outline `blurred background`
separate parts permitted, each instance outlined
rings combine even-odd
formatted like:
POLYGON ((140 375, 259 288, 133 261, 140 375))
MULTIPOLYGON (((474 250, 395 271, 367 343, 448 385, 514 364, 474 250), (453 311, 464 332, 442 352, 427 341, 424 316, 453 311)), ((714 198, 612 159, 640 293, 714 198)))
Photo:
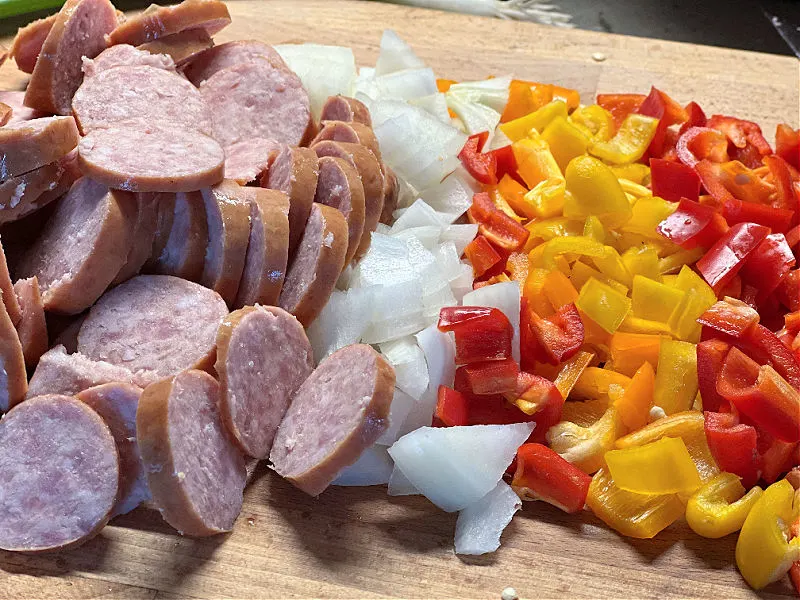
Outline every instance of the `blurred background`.
MULTIPOLYGON (((668 40, 728 47, 762 52, 800 56, 800 0, 652 0, 619 1, 613 0, 483 0, 488 9, 503 12, 527 12, 527 19, 539 21, 556 21, 576 28, 668 40), (528 11, 518 9, 514 6, 527 5, 528 11)), ((57 5, 59 0, 0 0, 0 15, 20 11, 28 14, 0 19, 0 35, 10 35, 27 22, 54 12, 56 8, 30 11, 38 6, 57 5)), ((482 4, 480 0, 395 0, 399 3, 423 6, 459 8, 465 12, 482 4)), ((151 3, 146 0, 116 0, 115 4, 122 10, 143 8, 151 3)))

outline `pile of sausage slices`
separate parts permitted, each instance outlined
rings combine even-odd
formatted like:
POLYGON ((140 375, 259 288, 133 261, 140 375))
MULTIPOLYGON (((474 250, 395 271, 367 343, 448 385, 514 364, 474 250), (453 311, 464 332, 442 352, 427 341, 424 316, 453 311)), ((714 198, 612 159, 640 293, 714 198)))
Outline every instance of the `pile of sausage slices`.
POLYGON ((390 219, 397 202, 397 179, 382 162, 367 108, 355 99, 337 96, 326 101, 319 120, 312 118, 308 94, 274 48, 253 40, 214 45, 212 37, 230 22, 228 10, 220 0, 188 0, 174 7, 154 6, 128 20, 107 0, 68 0, 59 14, 21 29, 8 53, 31 78, 25 92, 0 91, 0 237, 0 362, 0 549, 29 552, 63 549, 88 540, 113 517, 150 502, 182 534, 202 537, 230 530, 242 507, 247 461, 269 459, 275 470, 305 492, 316 496, 385 431, 396 378, 391 366, 368 345, 346 346, 316 366, 305 329, 325 306, 344 267, 365 253, 378 222, 390 219))

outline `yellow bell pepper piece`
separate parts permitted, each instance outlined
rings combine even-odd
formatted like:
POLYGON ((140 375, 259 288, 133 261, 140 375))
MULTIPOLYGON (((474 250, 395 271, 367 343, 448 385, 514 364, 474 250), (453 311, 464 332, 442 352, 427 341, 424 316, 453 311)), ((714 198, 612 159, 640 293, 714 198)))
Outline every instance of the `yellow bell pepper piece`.
POLYGON ((548 300, 555 311, 566 305, 574 303, 578 297, 577 291, 567 276, 561 270, 556 270, 550 272, 545 279, 543 291, 548 300))
POLYGON ((693 492, 702 485, 698 472, 681 438, 664 437, 657 441, 637 447, 613 450, 606 453, 605 458, 609 471, 617 486, 624 490, 641 494, 654 494, 658 495, 693 492))
POLYGON ((497 208, 516 221, 521 222, 528 219, 524 219, 518 215, 505 197, 499 190, 498 188, 491 188, 488 192, 492 200, 497 208))
POLYGON ((641 366, 646 362, 657 366, 662 336, 658 335, 622 332, 618 330, 611 337, 609 347, 611 361, 610 368, 627 376, 632 377, 641 366))
POLYGON ((588 237, 595 240, 601 244, 605 242, 606 235, 606 231, 604 226, 596 216, 592 215, 587 217, 585 223, 584 222, 583 236, 588 237))
POLYGON ((590 238, 583 236, 573 236, 569 237, 555 238, 543 244, 544 248, 541 255, 542 263, 545 268, 551 269, 556 267, 554 260, 556 256, 564 254, 569 254, 594 257, 599 257, 605 255, 605 249, 604 245, 590 238))
POLYGON ((674 281, 674 287, 684 292, 695 291, 703 298, 703 300, 712 304, 717 303, 716 295, 713 290, 704 280, 701 276, 696 273, 693 269, 684 264, 674 281))
POLYGON ((529 268, 528 275, 523 286, 523 295, 527 300, 529 308, 543 318, 551 315, 555 312, 543 292, 544 287, 549 271, 541 268, 529 268))
POLYGON ((679 273, 675 278, 674 287, 683 291, 685 295, 683 300, 670 319, 669 324, 674 335, 683 340, 695 343, 699 342, 701 331, 701 327, 697 320, 702 314, 716 302, 716 297, 711 287, 689 267, 684 265, 679 273))
POLYGON ((633 283, 631 296, 633 314, 640 318, 657 321, 668 324, 674 312, 678 309, 686 294, 682 291, 637 274, 633 279, 633 283))
POLYGON ((658 125, 658 119, 639 114, 633 113, 627 116, 612 139, 604 142, 595 142, 589 149, 590 153, 609 163, 618 164, 632 163, 638 160, 644 155, 654 136, 658 125))
POLYGON ((631 164, 616 165, 612 165, 611 168, 615 175, 620 179, 625 179, 641 185, 649 185, 651 180, 651 171, 649 166, 639 163, 629 163, 631 164))
POLYGON ((580 290, 588 282, 590 278, 594 278, 618 291, 620 294, 627 295, 628 289, 625 285, 606 276, 590 266, 580 261, 576 261, 572 266, 570 278, 576 289, 580 290))
POLYGON ((558 389, 564 399, 569 397, 575 385, 584 371, 591 364, 595 356, 592 352, 580 351, 563 364, 554 380, 555 387, 558 389))
POLYGON ((684 515, 684 504, 676 494, 660 495, 637 494, 623 490, 616 484, 606 468, 602 468, 594 475, 588 491, 586 503, 593 513, 610 527, 625 536, 642 539, 650 539, 684 515))
POLYGON ((611 246, 606 245, 602 256, 592 258, 595 265, 603 274, 612 279, 619 282, 629 288, 632 283, 632 276, 625 265, 616 249, 611 246))
POLYGON ((563 273, 566 277, 570 277, 571 273, 571 269, 569 261, 564 255, 556 255, 553 260, 556 269, 563 273))
POLYGON ((585 154, 591 141, 585 134, 561 116, 557 116, 547 125, 541 135, 548 144, 552 153, 562 172, 566 169, 570 161, 576 157, 585 154))
POLYGON ((800 536, 788 541, 788 526, 796 516, 792 507, 794 492, 792 485, 784 479, 769 486, 754 505, 747 516, 741 530, 736 547, 736 562, 740 572, 751 587, 758 590, 779 579, 786 574, 794 561, 800 560, 800 536))
POLYGON ((598 159, 588 156, 579 156, 571 161, 565 170, 566 187, 570 194, 565 197, 564 216, 577 219, 584 219, 590 215, 595 215, 608 227, 619 227, 628 221, 632 214, 631 206, 616 177, 610 169, 598 159))
POLYGON ((650 362, 644 362, 633 376, 630 383, 614 401, 624 424, 629 431, 635 431, 645 426, 648 422, 650 410, 653 404, 655 372, 650 362))
POLYGON ((686 411, 659 419, 632 433, 618 439, 615 444, 616 448, 626 448, 646 444, 665 437, 680 437, 684 442, 696 466, 702 480, 706 482, 719 473, 719 469, 708 446, 705 434, 703 413, 696 411, 686 411))
POLYGON ((691 407, 698 390, 696 353, 696 347, 693 343, 664 339, 661 344, 655 384, 654 404, 662 408, 667 415, 687 410, 691 407))
POLYGON ((628 195, 633 197, 634 201, 644 197, 652 197, 652 193, 651 190, 644 186, 635 182, 624 178, 620 178, 619 181, 624 192, 628 195))
POLYGON ((580 469, 589 474, 596 472, 604 465, 604 457, 606 452, 613 448, 622 426, 616 407, 609 406, 601 418, 591 425, 584 427, 568 421, 562 421, 549 429, 546 435, 547 442, 553 450, 580 469))
POLYGON ((637 199, 633 206, 631 212, 631 217, 622 227, 622 231, 634 233, 637 233, 647 238, 656 239, 663 238, 656 230, 658 224, 672 214, 677 208, 677 203, 668 202, 658 197, 649 196, 637 199))
POLYGON ((655 321, 647 319, 643 319, 632 314, 628 314, 618 329, 618 331, 630 333, 634 333, 652 335, 660 335, 671 336, 672 331, 668 324, 659 321, 655 321))
POLYGON ((512 143, 512 149, 517 165, 517 172, 529 188, 533 188, 539 183, 550 179, 559 178, 563 179, 563 175, 547 144, 536 131, 532 131, 531 136, 519 140, 512 143))
POLYGON ((701 487, 688 501, 686 511, 686 521, 692 530, 703 537, 717 539, 741 530, 747 516, 764 491, 758 485, 747 492, 740 481, 739 477, 731 473, 724 472, 717 475, 701 487))
POLYGON ((547 219, 538 219, 530 222, 525 226, 530 232, 530 238, 540 238, 546 241, 557 237, 578 236, 582 235, 583 231, 583 226, 580 222, 562 217, 556 217, 547 219))
POLYGON ((572 389, 572 397, 576 399, 595 399, 608 394, 611 385, 616 385, 626 388, 631 384, 631 378, 612 370, 598 367, 586 367, 583 371, 572 389))
POLYGON ((625 295, 594 278, 590 278, 581 289, 576 305, 599 325, 609 333, 614 333, 631 310, 631 300, 625 295))
POLYGON ((519 118, 507 122, 500 125, 501 131, 513 142, 526 138, 533 129, 541 133, 547 125, 557 117, 567 118, 568 114, 567 105, 564 101, 554 100, 534 112, 519 118))
POLYGON ((606 412, 609 406, 609 397, 602 397, 591 400, 572 400, 565 403, 562 409, 562 420, 583 427, 589 427, 598 421, 606 412))
POLYGON ((674 253, 659 259, 659 273, 666 274, 676 272, 685 265, 693 264, 703 256, 704 250, 700 247, 689 250, 680 250, 674 253))
POLYGON ((656 250, 650 246, 633 246, 624 251, 621 257, 623 263, 629 273, 633 276, 640 275, 656 281, 662 281, 658 263, 659 258, 656 250))
POLYGON ((519 282, 523 285, 527 278, 529 270, 528 256, 524 253, 512 252, 509 256, 506 263, 506 269, 511 279, 519 282))
POLYGON ((606 141, 612 138, 614 127, 613 118, 609 111, 596 104, 577 108, 570 116, 570 120, 577 126, 580 126, 589 132, 594 141, 606 141))
POLYGON ((541 218, 547 218, 554 217, 562 213, 565 200, 566 185, 562 177, 558 176, 541 181, 525 194, 524 201, 530 206, 534 217, 541 218))

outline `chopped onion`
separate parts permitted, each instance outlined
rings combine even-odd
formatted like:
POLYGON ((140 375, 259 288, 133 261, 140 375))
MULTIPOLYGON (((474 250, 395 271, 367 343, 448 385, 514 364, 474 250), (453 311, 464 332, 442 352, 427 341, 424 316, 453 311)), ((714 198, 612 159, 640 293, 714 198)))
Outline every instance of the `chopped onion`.
POLYGON ((498 128, 495 131, 493 136, 487 142, 484 146, 482 151, 484 153, 511 145, 512 141, 504 134, 502 130, 498 128))
POLYGON ((319 119, 322 106, 329 96, 340 94, 351 96, 356 76, 356 68, 354 55, 351 48, 313 44, 287 44, 274 46, 287 64, 299 77, 309 96, 312 113, 315 119, 319 119))
POLYGON ((447 106, 457 115, 469 135, 486 131, 490 134, 487 143, 491 143, 491 139, 500 121, 501 114, 492 108, 476 102, 470 102, 459 99, 458 97, 447 94, 447 106))
POLYGON ((385 446, 374 445, 362 453, 358 460, 353 464, 343 469, 332 483, 341 486, 370 486, 387 484, 393 471, 393 463, 385 446))
POLYGON ((510 282, 503 282, 485 286, 466 294, 461 302, 465 306, 483 306, 497 308, 503 312, 511 323, 514 329, 514 337, 512 343, 512 353, 514 360, 520 361, 520 287, 519 282, 514 281, 510 282))
POLYGON ((416 400, 412 397, 396 387, 391 405, 389 419, 389 427, 380 437, 376 442, 376 444, 387 447, 391 446, 401 435, 401 431, 409 413, 416 404, 416 400))
POLYGON ((408 101, 414 99, 428 96, 437 93, 436 76, 431 68, 420 68, 400 71, 374 77, 374 99, 399 100, 408 101))
POLYGON ((455 371, 455 347, 453 339, 448 333, 441 332, 435 324, 422 330, 415 335, 416 340, 424 355, 428 371, 429 383, 428 389, 432 391, 435 397, 440 385, 453 386, 455 371))
POLYGON ((476 502, 460 511, 456 525, 455 540, 455 550, 457 554, 480 555, 496 551, 500 545, 500 538, 504 529, 511 521, 514 514, 523 507, 521 500, 509 485, 501 480, 493 490, 476 502))
POLYGON ((391 285, 380 286, 375 290, 374 311, 368 318, 369 323, 362 337, 362 342, 372 344, 388 341, 412 334, 425 327, 427 322, 423 314, 422 289, 420 281, 412 280, 391 285))
POLYGON ((409 103, 422 109, 429 113, 444 123, 451 124, 451 118, 448 109, 447 102, 443 93, 437 92, 437 93, 416 98, 409 100, 409 103))
POLYGON ((452 293, 458 302, 462 304, 464 296, 472 291, 474 272, 472 267, 468 264, 462 263, 458 272, 451 280, 450 284, 452 293))
POLYGON ((455 245, 459 256, 463 255, 465 247, 474 239, 478 232, 478 224, 453 224, 446 228, 442 233, 440 237, 440 244, 451 240, 455 245))
POLYGON ((334 351, 347 345, 359 342, 369 323, 363 316, 373 310, 377 287, 363 287, 361 288, 352 288, 346 291, 335 290, 320 314, 307 330, 307 334, 313 349, 315 361, 319 362, 334 351))
POLYGON ((441 234, 441 228, 436 226, 420 226, 408 228, 393 234, 392 237, 406 241, 412 237, 416 238, 424 247, 432 252, 437 252, 439 247, 439 238, 441 234))
POLYGON ((448 222, 452 223, 467 211, 471 205, 474 192, 469 183, 457 173, 452 173, 443 180, 433 186, 422 191, 420 197, 432 208, 439 213, 445 213, 449 217, 448 222))
POLYGON ((436 211, 422 199, 418 199, 409 207, 400 214, 391 229, 391 233, 396 233, 408 228, 415 227, 434 226, 442 229, 445 227, 445 223, 436 211))
MULTIPOLYGON (((396 386, 415 400, 419 399, 428 386, 429 375, 424 352, 418 345, 414 337, 408 336, 390 342, 386 342, 379 345, 380 351, 389 363, 394 367, 396 378, 396 386)), ((407 409, 401 420, 409 413, 407 409)))
POLYGON ((451 85, 447 92, 446 96, 457 98, 463 102, 475 103, 480 104, 493 109, 498 112, 502 112, 508 102, 511 76, 505 76, 479 81, 458 83, 451 85))
POLYGON ((387 492, 389 496, 419 495, 420 493, 398 468, 394 467, 388 482, 388 488, 387 492))
POLYGON ((408 246, 405 240, 395 238, 390 236, 374 233, 369 250, 355 268, 351 280, 351 286, 362 287, 373 285, 385 285, 413 280, 414 274, 409 268, 408 246))
POLYGON ((449 282, 458 277, 461 264, 459 255, 454 242, 447 241, 437 246, 435 253, 436 259, 440 270, 447 277, 449 282))
POLYGON ((423 68, 425 64, 414 52, 410 45, 400 38, 395 31, 388 29, 384 29, 380 44, 380 52, 376 63, 375 70, 375 75, 383 75, 407 69, 423 68))
POLYGON ((389 448, 389 454, 411 483, 436 505, 448 512, 458 511, 479 500, 494 488, 511 462, 519 446, 527 440, 535 426, 532 422, 506 425, 482 425, 439 428, 423 427, 404 436, 389 448))

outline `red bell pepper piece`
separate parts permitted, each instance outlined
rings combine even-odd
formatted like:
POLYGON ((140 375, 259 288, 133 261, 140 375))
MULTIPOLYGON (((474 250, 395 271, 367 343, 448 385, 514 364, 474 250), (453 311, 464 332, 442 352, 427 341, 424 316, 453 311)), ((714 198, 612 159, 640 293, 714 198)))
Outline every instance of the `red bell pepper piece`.
POLYGON ((761 156, 772 154, 772 150, 768 142, 764 137, 761 129, 756 123, 733 117, 720 115, 714 115, 707 121, 707 127, 719 130, 725 134, 734 146, 741 149, 745 148, 749 144, 754 146, 761 156))
POLYGON ((485 236, 479 234, 465 247, 464 254, 471 264, 475 277, 479 277, 484 274, 492 268, 502 262, 502 256, 498 253, 485 236))
POLYGON ((722 215, 711 207, 684 198, 680 200, 677 210, 660 223, 657 228, 658 233, 687 250, 697 247, 711 248, 728 230, 728 226, 722 215))
POLYGON ((765 205, 742 201, 731 196, 721 204, 721 213, 729 225, 741 223, 757 223, 778 232, 785 232, 794 218, 794 212, 765 205))
POLYGON ((592 478, 556 453, 545 445, 534 443, 523 444, 518 450, 516 458, 516 469, 513 476, 512 485, 521 497, 542 500, 553 505, 568 513, 577 513, 583 509, 592 478))
POLYGON ((739 423, 738 417, 732 413, 724 413, 704 411, 705 422, 704 426, 708 445, 721 471, 733 473, 742 478, 742 485, 747 489, 753 487, 759 479, 759 469, 757 447, 757 430, 752 426, 739 423))
POLYGON ((776 132, 776 154, 781 157, 789 164, 795 168, 800 170, 800 129, 794 130, 786 124, 778 124, 776 132))
POLYGON ((458 156, 466 170, 479 182, 488 185, 494 185, 498 182, 497 175, 497 169, 496 156, 490 153, 483 153, 481 152, 488 138, 489 133, 486 131, 469 136, 458 156))
POLYGON ((583 343, 585 331, 581 317, 575 305, 571 303, 562 307, 554 314, 544 319, 534 312, 530 313, 529 318, 530 336, 528 337, 529 345, 523 348, 523 352, 529 352, 539 362, 557 365, 569 359, 578 352, 583 343))
POLYGON ((646 96, 642 94, 597 94, 597 104, 611 113, 615 124, 617 130, 621 124, 629 114, 636 112, 645 100, 646 96))
POLYGON ((433 422, 435 426, 445 427, 469 425, 468 401, 465 395, 453 389, 440 385, 438 390, 437 401, 433 422))
POLYGON ((697 322, 722 333, 736 337, 741 337, 748 328, 759 322, 759 313, 750 306, 740 300, 727 298, 717 302, 698 318, 697 322))
POLYGON ((518 180, 516 159, 511 145, 507 145, 493 150, 488 153, 494 157, 494 161, 496 165, 496 180, 500 181, 506 174, 518 180))
POLYGON ((717 391, 716 385, 726 357, 732 345, 718 339, 709 339, 699 343, 696 348, 698 380, 698 386, 704 410, 715 412, 723 410, 729 410, 729 403, 717 391))
POLYGON ((515 391, 520 367, 513 359, 500 360, 477 362, 459 367, 456 371, 463 371, 459 375, 459 381, 463 381, 471 393, 479 395, 492 395, 515 391))
POLYGON ((744 261, 770 232, 769 228, 753 223, 739 223, 730 228, 705 254, 696 264, 699 271, 709 285, 717 291, 721 290, 740 270, 744 261))
POLYGON ((693 101, 688 103, 684 109, 689 117, 687 119, 681 126, 678 133, 681 135, 689 129, 693 127, 705 127, 707 123, 707 118, 703 110, 696 102, 693 101))
POLYGON ((768 366, 761 366, 737 348, 732 348, 726 357, 721 374, 717 382, 717 391, 724 398, 733 404, 740 413, 747 416, 757 427, 786 442, 793 443, 800 441, 800 392, 787 383, 775 370, 768 366))
POLYGON ((511 357, 511 348, 513 333, 513 329, 507 317, 499 309, 484 307, 446 307, 441 309, 438 325, 439 330, 444 332, 453 331, 455 335, 456 359, 456 364, 465 364, 490 360, 503 360, 511 357))
POLYGON ((479 225, 479 232, 495 245, 509 251, 518 251, 526 242, 530 234, 529 230, 513 219, 495 205, 487 192, 478 192, 473 197, 473 202, 468 212, 469 219, 479 225))
POLYGON ((768 234, 764 239, 748 257, 745 261, 740 272, 743 282, 749 283, 759 290, 755 301, 760 304, 777 289, 783 279, 795 264, 796 260, 783 234, 779 233, 768 234))
POLYGON ((683 133, 678 140, 676 150, 679 160, 688 166, 693 167, 701 160, 707 159, 713 162, 725 162, 729 161, 728 150, 728 141, 725 135, 718 131, 707 127, 692 127, 683 133))
POLYGON ((758 448, 760 458, 761 472, 761 477, 766 483, 771 484, 778 480, 782 475, 790 470, 795 464, 795 455, 799 446, 798 443, 792 443, 781 440, 762 430, 763 431, 759 431, 758 448))
POLYGON ((772 205, 776 208, 794 211, 794 217, 791 224, 796 226, 800 218, 800 193, 793 184, 792 175, 789 165, 782 157, 775 155, 763 157, 763 162, 769 169, 776 189, 775 199, 772 205))
POLYGON ((680 162, 676 162, 655 158, 650 159, 652 194, 669 201, 676 202, 684 198, 697 201, 699 197, 701 182, 695 171, 690 167, 680 162))
POLYGON ((648 155, 653 156, 661 156, 664 151, 667 128, 671 125, 685 122, 689 116, 683 108, 666 94, 655 87, 651 87, 650 93, 638 108, 636 113, 659 119, 656 131, 648 149, 648 155))
POLYGON ((793 312, 800 310, 800 270, 796 269, 791 271, 786 275, 777 289, 776 294, 783 305, 793 312))

